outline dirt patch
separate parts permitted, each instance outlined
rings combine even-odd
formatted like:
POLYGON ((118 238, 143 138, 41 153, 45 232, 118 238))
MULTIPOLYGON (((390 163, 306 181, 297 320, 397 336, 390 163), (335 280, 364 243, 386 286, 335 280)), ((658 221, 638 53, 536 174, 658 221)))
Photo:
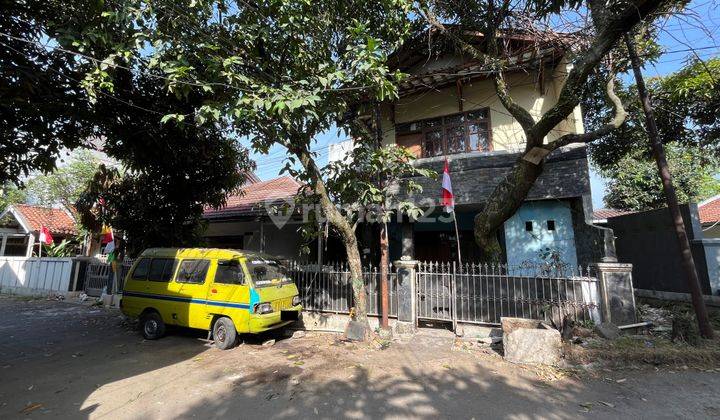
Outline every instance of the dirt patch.
MULTIPOLYGON (((652 323, 650 327, 637 330, 635 335, 626 330, 625 335, 615 340, 606 340, 593 336, 573 340, 565 345, 565 356, 568 364, 581 366, 622 368, 643 366, 662 367, 673 369, 690 367, 705 370, 714 370, 720 366, 720 339, 708 340, 701 339, 697 331, 696 322, 690 305, 653 301, 638 304, 638 319, 652 323)), ((713 319, 715 326, 720 326, 720 313, 714 312, 713 319)))

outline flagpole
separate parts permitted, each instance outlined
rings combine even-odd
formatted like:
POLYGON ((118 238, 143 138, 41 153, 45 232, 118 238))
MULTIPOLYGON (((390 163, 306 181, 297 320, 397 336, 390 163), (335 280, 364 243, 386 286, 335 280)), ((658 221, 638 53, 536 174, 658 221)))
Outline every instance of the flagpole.
POLYGON ((459 233, 457 221, 457 214, 453 209, 454 228, 455 226, 456 240, 458 256, 458 262, 460 267, 462 267, 461 250, 459 233))

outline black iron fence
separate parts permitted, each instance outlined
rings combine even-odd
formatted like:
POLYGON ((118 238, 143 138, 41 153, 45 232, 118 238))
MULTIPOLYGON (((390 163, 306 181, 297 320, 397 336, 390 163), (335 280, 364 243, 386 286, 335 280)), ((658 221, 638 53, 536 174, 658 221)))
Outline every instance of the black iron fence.
MULTIPOLYGON (((353 306, 353 294, 349 267, 345 264, 322 265, 291 262, 289 266, 289 273, 297 286, 305 309, 311 311, 340 313, 347 314, 353 306)), ((381 306, 380 279, 380 271, 378 267, 364 267, 362 273, 367 295, 367 310, 369 315, 379 315, 381 306)), ((398 304, 397 285, 397 273, 391 264, 388 268, 389 316, 396 317, 398 304)))
POLYGON ((581 267, 554 267, 550 265, 530 265, 514 267, 501 264, 465 264, 461 266, 452 263, 420 262, 416 270, 417 314, 419 319, 459 322, 498 324, 501 317, 515 317, 552 320, 558 322, 567 317, 577 320, 599 319, 598 304, 599 291, 597 279, 589 274, 589 270, 581 267))

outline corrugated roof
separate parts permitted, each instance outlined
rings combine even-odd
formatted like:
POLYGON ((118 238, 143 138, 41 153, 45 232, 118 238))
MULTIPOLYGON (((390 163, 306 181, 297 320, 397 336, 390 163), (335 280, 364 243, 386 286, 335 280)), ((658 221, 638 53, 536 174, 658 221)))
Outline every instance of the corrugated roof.
POLYGON ((258 182, 244 186, 239 194, 228 197, 226 205, 219 209, 206 209, 204 213, 204 218, 221 218, 226 217, 256 214, 265 212, 265 203, 294 197, 302 186, 290 176, 284 176, 270 180, 258 182))
POLYGON ((76 225, 74 220, 66 210, 55 208, 23 204, 12 205, 31 231, 39 231, 42 226, 46 226, 52 234, 69 235, 73 235, 77 233, 76 225))

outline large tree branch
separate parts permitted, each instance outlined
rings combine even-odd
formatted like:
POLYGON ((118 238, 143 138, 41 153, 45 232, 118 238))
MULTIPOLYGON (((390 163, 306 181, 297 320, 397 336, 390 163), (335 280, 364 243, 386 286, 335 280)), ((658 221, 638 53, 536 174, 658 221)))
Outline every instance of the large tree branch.
POLYGON ((606 16, 605 19, 595 19, 595 14, 608 14, 599 6, 591 8, 594 22, 601 22, 602 26, 596 28, 597 32, 590 47, 578 56, 570 72, 560 93, 557 103, 549 110, 542 117, 532 129, 534 137, 543 137, 568 116, 579 103, 586 82, 592 70, 596 68, 604 56, 615 46, 625 33, 631 30, 635 25, 660 8, 665 8, 673 0, 635 0, 622 10, 606 16))
MULTIPOLYGON (((530 113, 514 101, 510 94, 502 72, 502 61, 499 57, 499 53, 495 33, 489 34, 489 44, 494 55, 485 54, 466 41, 460 36, 449 30, 441 23, 432 11, 424 2, 420 2, 420 7, 419 11, 425 18, 427 22, 441 33, 451 39, 462 51, 467 53, 477 60, 481 62, 483 66, 489 66, 492 70, 494 74, 494 83, 497 94, 502 104, 515 119, 519 122, 526 134, 530 128, 532 128, 535 122, 530 113)), ((503 10, 507 9, 508 5, 507 2, 503 4, 503 10)))
POLYGON ((627 117, 627 113, 623 105, 621 100, 614 91, 615 79, 614 75, 611 75, 606 86, 606 94, 612 103, 615 110, 612 121, 593 131, 581 134, 567 134, 550 143, 545 146, 547 150, 551 151, 569 144, 576 143, 586 143, 591 142, 603 136, 620 127, 625 121, 627 117))

